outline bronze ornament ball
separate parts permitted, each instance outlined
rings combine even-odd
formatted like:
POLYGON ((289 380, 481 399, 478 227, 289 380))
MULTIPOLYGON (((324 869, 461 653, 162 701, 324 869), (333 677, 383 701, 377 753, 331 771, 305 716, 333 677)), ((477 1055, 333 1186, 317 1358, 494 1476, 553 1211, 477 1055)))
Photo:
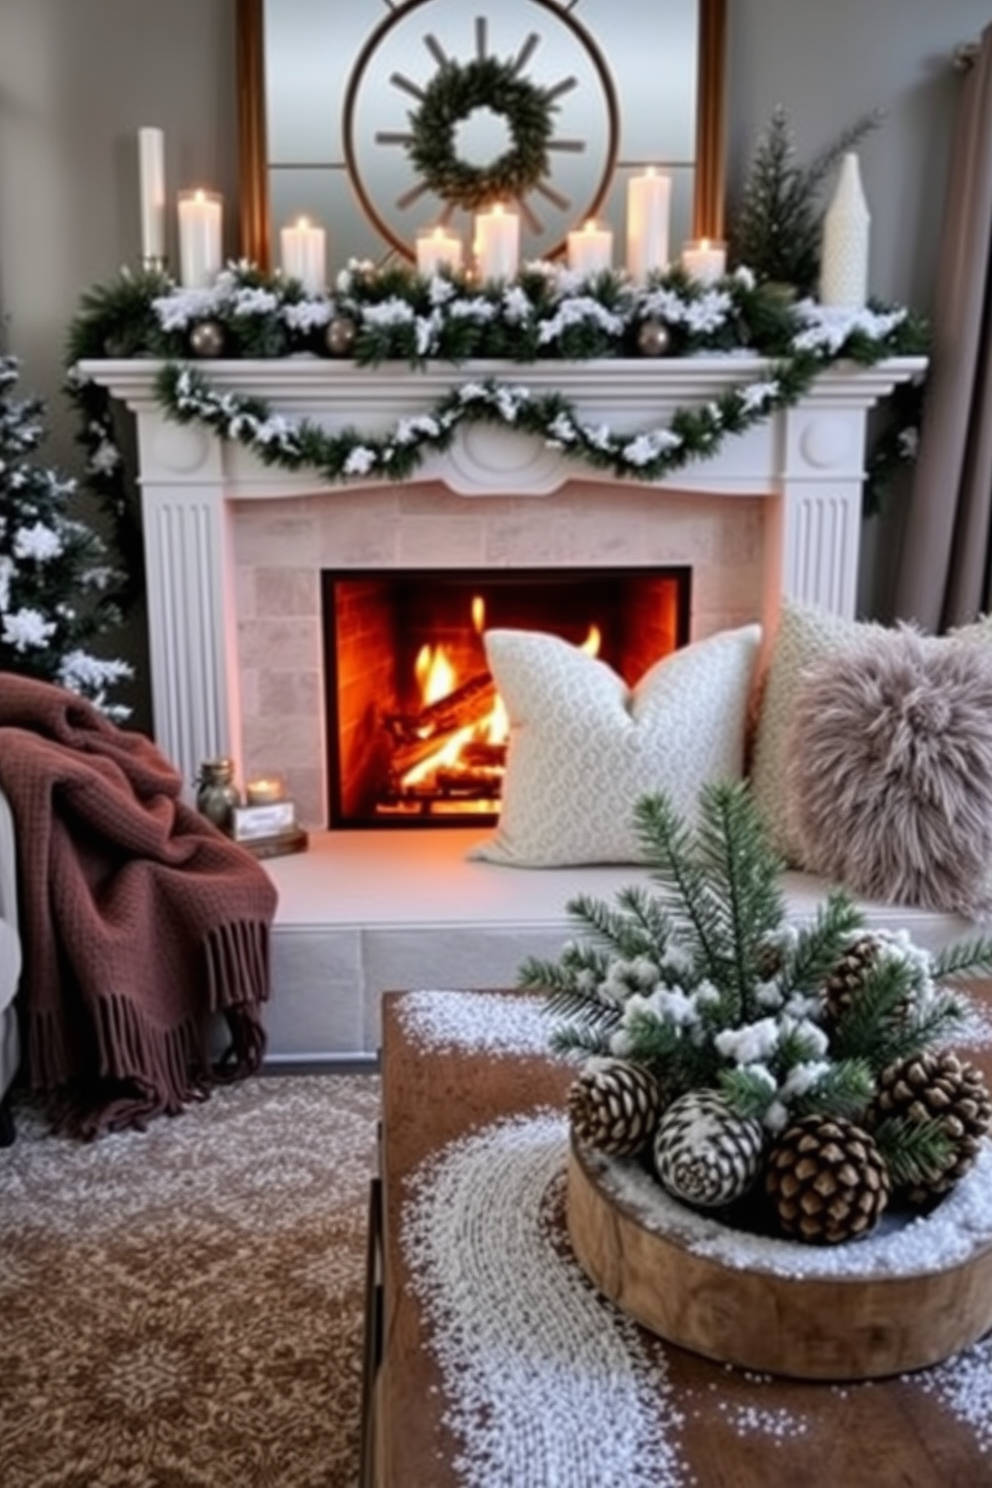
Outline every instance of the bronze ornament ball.
POLYGON ((650 357, 657 357, 666 355, 670 346, 671 337, 668 329, 663 323, 653 320, 645 320, 638 329, 637 339, 638 349, 643 356, 650 357))
POLYGON ((216 321, 208 320, 194 324, 189 334, 190 350, 199 358, 216 358, 222 354, 224 347, 224 328, 216 321))
POLYGON ((325 334, 326 346, 332 356, 346 357, 351 355, 357 335, 357 325, 350 317, 340 316, 334 318, 328 323, 325 334))

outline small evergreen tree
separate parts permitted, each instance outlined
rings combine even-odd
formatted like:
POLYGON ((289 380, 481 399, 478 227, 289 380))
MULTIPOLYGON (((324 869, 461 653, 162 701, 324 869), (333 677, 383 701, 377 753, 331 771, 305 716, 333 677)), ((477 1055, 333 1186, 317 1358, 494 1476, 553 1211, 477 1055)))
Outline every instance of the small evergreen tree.
POLYGON ((821 247, 822 189, 838 161, 880 123, 883 116, 877 111, 862 117, 804 166, 796 161, 793 137, 784 106, 776 106, 765 131, 760 135, 746 175, 740 204, 729 234, 733 262, 748 266, 759 279, 792 285, 801 295, 815 294, 819 276, 821 247))
POLYGON ((125 661, 100 659, 88 649, 93 638, 112 631, 122 624, 122 614, 113 597, 122 577, 110 564, 105 544, 93 529, 68 513, 77 483, 30 459, 45 437, 42 402, 36 398, 18 399, 12 393, 20 375, 17 357, 0 355, 0 670, 53 682, 91 700, 117 722, 126 717, 128 710, 109 701, 108 691, 133 672, 125 661))

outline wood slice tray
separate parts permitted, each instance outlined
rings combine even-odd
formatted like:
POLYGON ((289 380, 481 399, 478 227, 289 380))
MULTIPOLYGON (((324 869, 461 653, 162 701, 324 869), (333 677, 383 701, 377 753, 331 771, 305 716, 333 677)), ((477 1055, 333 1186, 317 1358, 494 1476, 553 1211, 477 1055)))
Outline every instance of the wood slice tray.
MULTIPOLYGON (((758 1371, 813 1380, 851 1381, 885 1377, 930 1366, 972 1344, 992 1327, 992 1240, 981 1245, 965 1262, 915 1274, 888 1276, 798 1276, 741 1266, 694 1252, 679 1235, 665 1233, 653 1217, 649 1227, 633 1205, 606 1188, 600 1158, 571 1141, 567 1183, 567 1222, 573 1249, 588 1278, 619 1308, 665 1340, 719 1362, 758 1371)), ((794 1244, 805 1253, 818 1248, 794 1244)))

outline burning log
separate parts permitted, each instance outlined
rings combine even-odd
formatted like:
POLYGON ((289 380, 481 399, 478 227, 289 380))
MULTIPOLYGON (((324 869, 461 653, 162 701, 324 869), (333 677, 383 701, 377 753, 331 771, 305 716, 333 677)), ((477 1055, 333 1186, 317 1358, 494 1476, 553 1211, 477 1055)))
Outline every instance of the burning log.
POLYGON ((496 768, 475 768, 455 766, 438 768, 434 780, 438 796, 474 800, 498 799, 503 779, 503 770, 496 768))
POLYGON ((413 737, 395 745, 389 764, 390 774, 399 779, 431 756, 439 752, 450 739, 459 732, 459 728, 455 727, 432 734, 424 738, 413 737))
POLYGON ((442 698, 411 713, 386 714, 384 721, 387 729, 402 744, 426 740, 441 741, 443 736, 479 721, 493 708, 496 695, 495 685, 488 673, 481 673, 470 679, 442 698))

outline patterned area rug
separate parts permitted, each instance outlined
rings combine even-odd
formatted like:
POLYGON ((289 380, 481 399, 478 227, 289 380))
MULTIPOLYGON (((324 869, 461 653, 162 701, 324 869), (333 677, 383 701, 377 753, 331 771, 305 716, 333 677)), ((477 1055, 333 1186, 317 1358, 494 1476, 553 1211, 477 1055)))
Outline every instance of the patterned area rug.
POLYGON ((0 1478, 3 1488, 354 1488, 358 1474, 367 1184, 374 1169, 380 1083, 373 1075, 263 1077, 217 1091, 209 1101, 143 1132, 110 1135, 90 1145, 51 1136, 30 1104, 18 1108, 18 1143, 0 1154, 0 1478))

